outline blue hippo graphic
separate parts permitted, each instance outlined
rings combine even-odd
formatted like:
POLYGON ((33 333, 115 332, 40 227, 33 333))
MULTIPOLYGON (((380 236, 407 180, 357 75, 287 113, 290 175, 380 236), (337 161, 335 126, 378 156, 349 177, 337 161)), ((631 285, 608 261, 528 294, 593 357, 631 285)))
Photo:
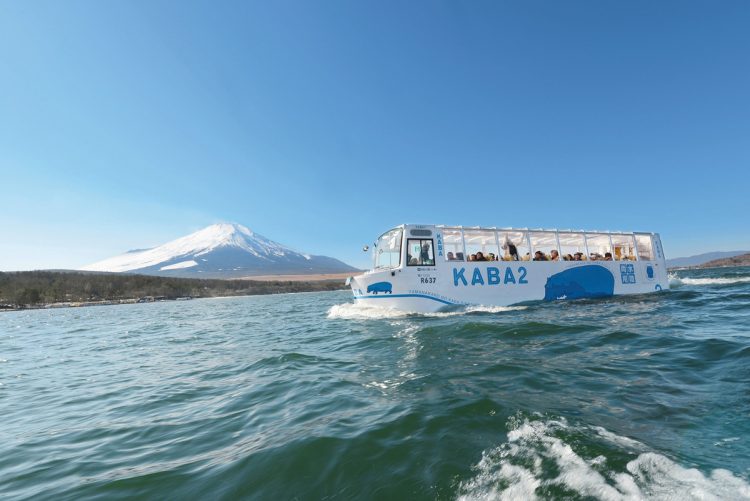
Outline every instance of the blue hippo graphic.
POLYGON ((594 265, 584 265, 586 266, 574 267, 549 277, 545 286, 545 300, 553 300, 562 298, 569 299, 591 298, 612 296, 614 291, 614 277, 608 269, 602 266, 594 265))
POLYGON ((371 284, 367 287, 367 293, 371 293, 376 294, 380 292, 392 294, 392 284, 389 282, 379 282, 371 284))

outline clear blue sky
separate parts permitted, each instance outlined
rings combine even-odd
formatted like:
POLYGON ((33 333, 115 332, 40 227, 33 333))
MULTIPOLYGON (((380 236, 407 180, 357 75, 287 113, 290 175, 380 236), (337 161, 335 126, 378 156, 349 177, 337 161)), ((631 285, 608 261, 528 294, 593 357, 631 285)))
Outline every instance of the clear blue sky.
POLYGON ((240 222, 275 240, 307 252, 330 255, 363 267, 367 262, 360 248, 388 228, 402 222, 659 231, 668 257, 718 250, 750 249, 750 1, 427 2, 262 2, 102 1, 29 2, 20 0, 0 2, 0 269, 73 268, 135 248, 157 245, 217 221, 240 222))

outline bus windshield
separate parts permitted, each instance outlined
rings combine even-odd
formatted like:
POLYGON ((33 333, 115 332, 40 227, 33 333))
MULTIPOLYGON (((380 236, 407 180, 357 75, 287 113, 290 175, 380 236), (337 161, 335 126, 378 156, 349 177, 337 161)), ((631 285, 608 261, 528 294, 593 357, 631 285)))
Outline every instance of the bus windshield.
POLYGON ((380 236, 375 245, 374 252, 374 269, 393 268, 400 266, 401 251, 402 231, 400 227, 387 232, 380 236))

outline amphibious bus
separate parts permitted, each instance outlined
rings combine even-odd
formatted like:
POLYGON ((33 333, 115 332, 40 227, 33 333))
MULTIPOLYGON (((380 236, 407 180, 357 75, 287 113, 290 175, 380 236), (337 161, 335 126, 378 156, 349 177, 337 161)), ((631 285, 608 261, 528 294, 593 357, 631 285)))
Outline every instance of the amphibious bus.
POLYGON ((505 306, 537 300, 568 300, 654 292, 668 289, 669 283, 661 240, 657 233, 449 226, 404 224, 383 233, 373 245, 373 269, 346 280, 352 289, 355 300, 383 307, 414 312, 433 312, 467 305, 505 306))

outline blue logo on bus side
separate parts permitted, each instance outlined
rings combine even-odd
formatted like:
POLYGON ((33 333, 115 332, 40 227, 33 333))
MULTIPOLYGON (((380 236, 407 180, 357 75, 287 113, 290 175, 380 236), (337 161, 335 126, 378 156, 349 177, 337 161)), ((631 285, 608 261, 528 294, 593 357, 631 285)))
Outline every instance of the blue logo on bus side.
POLYGON ((527 272, 526 268, 522 266, 518 267, 515 275, 511 267, 506 267, 504 272, 501 277, 501 268, 490 266, 486 268, 486 280, 480 268, 475 267, 471 273, 470 279, 465 275, 466 269, 462 267, 461 269, 453 268, 453 274, 454 286, 458 287, 460 282, 463 286, 473 285, 485 285, 527 284, 528 282, 526 278, 527 272))
POLYGON ((548 277, 545 287, 545 300, 591 298, 612 296, 614 292, 614 275, 607 268, 597 265, 585 265, 578 267, 571 268, 548 277))
POLYGON ((377 282, 367 286, 367 294, 371 293, 376 295, 380 292, 390 294, 392 294, 392 284, 389 282, 377 282))

